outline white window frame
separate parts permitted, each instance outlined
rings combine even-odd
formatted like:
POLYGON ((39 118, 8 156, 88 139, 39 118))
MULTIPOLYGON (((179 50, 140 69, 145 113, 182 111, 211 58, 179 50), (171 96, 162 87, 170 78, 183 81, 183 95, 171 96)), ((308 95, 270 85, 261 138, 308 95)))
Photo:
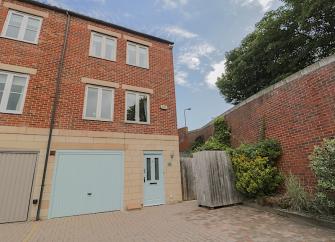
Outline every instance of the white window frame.
POLYGON ((149 69, 149 47, 144 45, 129 41, 127 41, 127 64, 132 66, 141 67, 139 68, 149 69), (147 51, 147 66, 145 67, 143 67, 139 65, 140 59, 140 54, 139 49, 141 48, 145 48, 147 51), (135 46, 136 46, 136 64, 130 64, 129 61, 129 47, 128 49, 129 44, 135 46))
POLYGON ((29 83, 29 79, 30 79, 29 75, 22 74, 18 73, 3 71, 0 70, 0 74, 3 74, 7 75, 6 83, 5 86, 0 104, 0 113, 17 114, 22 114, 24 108, 27 91, 29 83), (12 85, 14 77, 14 76, 23 77, 21 78, 26 78, 26 82, 22 95, 22 101, 21 106, 19 110, 7 110, 7 106, 12 85))
POLYGON ((125 121, 126 123, 141 124, 150 124, 150 94, 146 93, 136 92, 130 91, 126 91, 126 93, 125 100, 126 98, 125 107, 125 121), (127 98, 128 94, 132 94, 136 95, 135 115, 135 121, 127 120, 127 114, 128 100, 127 98), (140 121, 139 112, 139 97, 140 95, 144 95, 147 96, 147 122, 144 122, 140 121))
POLYGON ((91 35, 89 52, 89 56, 93 57, 110 61, 116 61, 117 53, 117 38, 104 34, 99 33, 97 32, 91 31, 91 35), (101 56, 98 56, 94 54, 93 45, 93 36, 95 35, 101 37, 102 37, 102 45, 101 56), (112 39, 115 41, 114 54, 113 58, 111 59, 105 58, 106 52, 106 39, 112 39))
POLYGON ((34 44, 38 44, 41 30, 43 21, 43 18, 33 15, 26 13, 13 10, 9 10, 7 16, 1 35, 1 37, 5 38, 19 41, 34 44), (7 37, 6 34, 12 13, 13 14, 21 15, 23 18, 22 25, 19 31, 18 38, 7 37), (28 22, 28 18, 32 18, 40 21, 40 23, 37 33, 35 41, 30 41, 24 40, 24 36, 27 26, 28 22))
POLYGON ((94 85, 86 85, 85 88, 85 95, 84 104, 83 115, 83 119, 87 120, 104 121, 109 122, 113 122, 114 116, 115 95, 115 91, 114 88, 107 87, 94 85), (86 114, 87 101, 88 89, 89 87, 98 89, 97 111, 97 113, 96 118, 92 117, 87 117, 86 114), (105 90, 112 91, 112 97, 111 114, 111 118, 109 119, 101 118, 101 108, 102 94, 102 90, 105 90))

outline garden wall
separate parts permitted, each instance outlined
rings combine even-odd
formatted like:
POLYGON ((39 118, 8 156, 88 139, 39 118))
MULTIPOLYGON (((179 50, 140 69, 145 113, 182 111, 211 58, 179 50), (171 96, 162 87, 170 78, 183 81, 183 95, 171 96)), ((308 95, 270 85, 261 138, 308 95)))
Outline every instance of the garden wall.
MULTIPOLYGON (((232 130, 231 142, 234 147, 238 146, 242 143, 251 143, 256 142, 263 136, 276 139, 280 142, 283 149, 283 154, 278 164, 279 168, 285 173, 292 173, 300 178, 307 188, 313 188, 315 184, 315 179, 309 165, 309 161, 308 157, 313 150, 314 146, 320 144, 324 138, 335 137, 335 54, 314 64, 276 84, 265 89, 246 100, 223 114, 232 130)), ((191 137, 207 134, 209 130, 213 130, 213 123, 211 122, 202 128, 189 133, 191 137)), ((188 142, 193 143, 190 136, 188 142)))

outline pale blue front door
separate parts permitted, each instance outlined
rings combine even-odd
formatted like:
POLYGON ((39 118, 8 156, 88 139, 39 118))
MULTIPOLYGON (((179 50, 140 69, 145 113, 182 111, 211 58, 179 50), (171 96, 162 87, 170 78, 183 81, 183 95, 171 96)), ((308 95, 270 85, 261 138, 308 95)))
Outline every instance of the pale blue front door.
POLYGON ((51 202, 51 206, 49 212, 49 218, 61 217, 84 214, 121 210, 122 206, 123 188, 123 169, 124 171, 123 153, 115 151, 57 151, 56 164, 54 174, 51 202))
POLYGON ((164 182, 164 173, 163 158, 161 152, 149 152, 144 154, 144 206, 149 206, 160 205, 165 203, 164 182))

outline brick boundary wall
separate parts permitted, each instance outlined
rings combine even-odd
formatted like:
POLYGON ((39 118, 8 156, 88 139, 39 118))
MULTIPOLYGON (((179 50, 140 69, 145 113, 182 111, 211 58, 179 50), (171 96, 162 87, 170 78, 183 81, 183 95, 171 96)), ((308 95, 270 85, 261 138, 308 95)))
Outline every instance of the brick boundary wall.
MULTIPOLYGON (((310 162, 308 158, 315 146, 320 144, 324 138, 328 138, 335 137, 335 54, 308 67, 265 89, 224 113, 222 115, 224 116, 232 130, 232 136, 231 140, 233 147, 237 147, 242 143, 253 143, 260 139, 261 129, 265 129, 265 134, 266 138, 272 138, 278 140, 281 144, 283 150, 283 154, 278 163, 278 167, 286 174, 291 173, 299 177, 306 187, 312 189, 315 185, 315 178, 309 166, 310 162)), ((213 131, 213 122, 211 122, 200 129, 189 132, 188 141, 190 145, 193 143, 192 137, 208 134, 208 130, 213 131)))

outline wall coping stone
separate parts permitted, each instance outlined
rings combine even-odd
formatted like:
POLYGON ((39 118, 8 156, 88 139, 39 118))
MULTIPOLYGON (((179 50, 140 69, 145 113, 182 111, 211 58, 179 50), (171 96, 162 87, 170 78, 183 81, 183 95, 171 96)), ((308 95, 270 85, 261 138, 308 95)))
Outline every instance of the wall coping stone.
MULTIPOLYGON (((249 103, 260 97, 272 92, 277 89, 290 83, 301 78, 302 77, 330 64, 335 62, 335 54, 334 54, 319 61, 297 72, 278 82, 262 90, 245 100, 216 117, 223 117, 249 103)), ((198 132, 198 131, 208 127, 209 126, 210 126, 214 123, 214 119, 201 128, 190 131, 188 132, 191 133, 198 132)))

